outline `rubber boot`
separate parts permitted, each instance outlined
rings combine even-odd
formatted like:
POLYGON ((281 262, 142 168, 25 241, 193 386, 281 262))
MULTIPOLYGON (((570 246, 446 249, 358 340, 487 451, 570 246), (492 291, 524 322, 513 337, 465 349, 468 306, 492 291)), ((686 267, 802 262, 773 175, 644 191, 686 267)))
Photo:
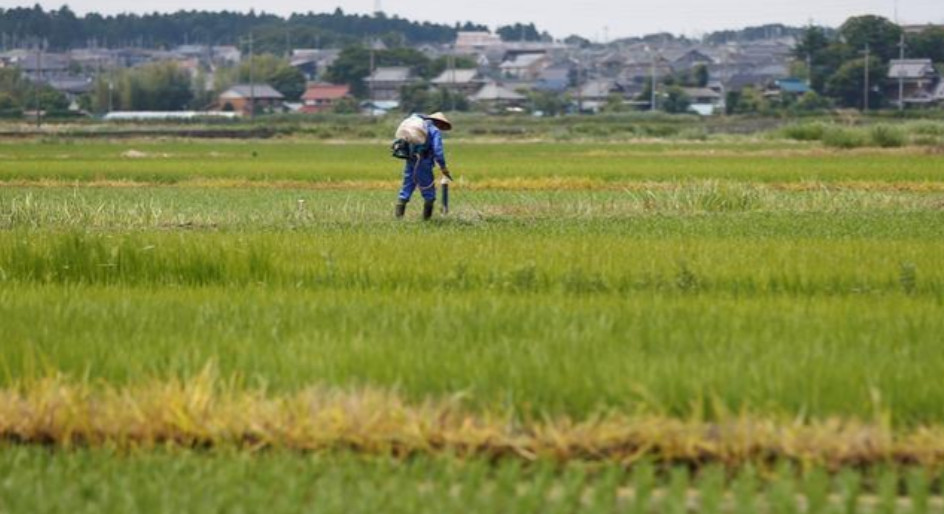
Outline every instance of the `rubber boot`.
POLYGON ((407 203, 401 200, 396 204, 395 211, 395 217, 399 219, 404 217, 407 203))
POLYGON ((434 200, 425 201, 423 209, 423 220, 428 220, 432 217, 434 206, 434 200))

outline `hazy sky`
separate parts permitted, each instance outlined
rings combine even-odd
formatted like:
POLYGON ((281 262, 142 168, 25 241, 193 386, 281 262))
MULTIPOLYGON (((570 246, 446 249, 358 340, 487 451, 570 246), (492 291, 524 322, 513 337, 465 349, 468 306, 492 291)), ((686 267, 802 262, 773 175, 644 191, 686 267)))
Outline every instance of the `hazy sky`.
MULTIPOLYGON (((894 19, 896 0, 665 0, 661 1, 620 0, 551 1, 535 0, 381 0, 385 13, 411 19, 450 23, 467 20, 488 25, 494 29, 497 25, 518 21, 532 21, 559 39, 575 32, 596 41, 663 31, 694 36, 713 30, 776 22, 802 26, 811 20, 818 24, 837 25, 850 16, 864 14, 879 14, 894 19)), ((138 0, 132 3, 116 0, 41 0, 39 4, 51 9, 65 3, 78 12, 98 11, 102 13, 168 11, 181 9, 230 10, 255 10, 284 15, 293 12, 324 12, 339 7, 350 13, 366 13, 374 11, 375 0, 274 0, 266 3, 253 0, 138 0)), ((944 0, 897 0, 898 15, 902 23, 944 23, 944 0)), ((34 1, 0 0, 0 6, 33 5, 34 1)))

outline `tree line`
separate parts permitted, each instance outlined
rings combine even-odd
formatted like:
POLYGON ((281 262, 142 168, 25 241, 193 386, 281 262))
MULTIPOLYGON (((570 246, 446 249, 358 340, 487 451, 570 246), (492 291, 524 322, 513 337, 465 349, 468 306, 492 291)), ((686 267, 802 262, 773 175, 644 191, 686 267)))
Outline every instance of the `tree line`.
POLYGON ((485 26, 469 22, 452 25, 410 21, 395 16, 346 14, 341 8, 329 13, 298 13, 285 17, 253 11, 245 13, 226 11, 182 11, 167 13, 102 15, 97 13, 78 16, 67 6, 46 11, 38 4, 32 7, 0 8, 0 44, 7 48, 26 47, 41 42, 50 50, 57 51, 96 46, 104 48, 132 47, 151 48, 169 48, 185 44, 228 45, 243 45, 249 32, 257 33, 260 51, 283 53, 291 45, 298 47, 340 47, 360 42, 367 38, 379 38, 396 45, 452 42, 458 30, 489 30, 485 26))

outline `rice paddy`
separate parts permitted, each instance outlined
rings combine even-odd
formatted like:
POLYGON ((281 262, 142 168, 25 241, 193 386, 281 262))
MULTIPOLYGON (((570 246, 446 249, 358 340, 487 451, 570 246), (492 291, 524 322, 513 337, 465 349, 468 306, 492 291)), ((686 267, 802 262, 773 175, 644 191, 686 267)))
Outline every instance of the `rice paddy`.
POLYGON ((929 147, 832 151, 811 142, 732 140, 544 143, 448 142, 455 175, 450 216, 422 224, 416 200, 403 221, 391 219, 399 168, 382 143, 285 140, 250 142, 164 140, 19 142, 0 145, 0 512, 230 510, 233 505, 266 505, 273 494, 261 485, 242 490, 236 483, 286 481, 280 510, 301 510, 318 497, 324 511, 427 511, 462 510, 640 512, 929 512, 940 508, 940 471, 944 458, 944 157, 929 147), (202 482, 222 492, 212 497, 186 486, 202 482))

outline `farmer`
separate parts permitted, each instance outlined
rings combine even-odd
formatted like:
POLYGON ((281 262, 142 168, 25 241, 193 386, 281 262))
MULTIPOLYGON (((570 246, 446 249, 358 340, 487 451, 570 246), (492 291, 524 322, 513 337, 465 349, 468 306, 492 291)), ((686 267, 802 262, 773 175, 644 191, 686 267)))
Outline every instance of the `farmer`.
POLYGON ((452 178, 447 167, 445 157, 441 131, 451 131, 452 125, 442 112, 438 112, 428 116, 420 115, 425 122, 427 133, 427 143, 424 148, 417 156, 407 159, 403 173, 403 181, 395 211, 396 218, 404 217, 406 206, 417 186, 424 200, 423 219, 427 220, 431 218, 436 197, 436 185, 433 171, 434 163, 438 165, 443 176, 451 182, 452 178))

